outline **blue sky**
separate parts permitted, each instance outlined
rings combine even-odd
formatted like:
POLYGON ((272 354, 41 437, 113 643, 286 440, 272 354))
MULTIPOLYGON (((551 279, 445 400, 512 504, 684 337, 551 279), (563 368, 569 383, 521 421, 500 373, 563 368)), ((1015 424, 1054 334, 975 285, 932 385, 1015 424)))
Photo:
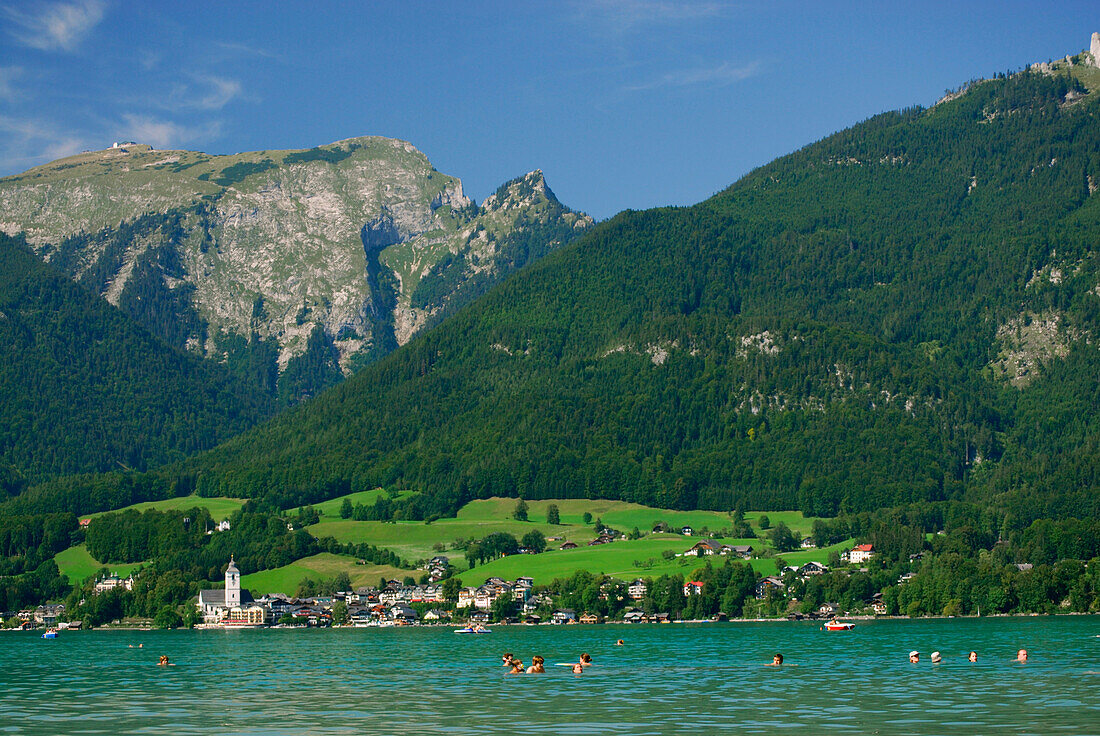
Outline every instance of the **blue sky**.
POLYGON ((829 2, 679 2, 675 0, 597 0, 546 2, 169 2, 124 3, 118 0, 0 1, 0 177, 59 157, 124 139, 215 153, 309 147, 359 135, 384 135, 412 141, 440 171, 457 176, 479 202, 504 181, 540 167, 562 202, 603 219, 623 209, 695 203, 719 191, 756 166, 884 110, 934 102, 946 90, 972 79, 1079 52, 1100 27, 1100 3, 1079 1, 829 2))

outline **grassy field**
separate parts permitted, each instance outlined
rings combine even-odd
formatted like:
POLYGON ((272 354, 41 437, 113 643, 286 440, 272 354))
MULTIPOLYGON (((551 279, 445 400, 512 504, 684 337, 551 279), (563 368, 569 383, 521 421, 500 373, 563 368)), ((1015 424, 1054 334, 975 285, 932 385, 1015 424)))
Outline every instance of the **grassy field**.
POLYGON ((746 512, 744 517, 758 535, 767 535, 767 530, 760 529, 760 517, 767 516, 771 527, 781 522, 785 524, 793 531, 805 536, 811 533, 813 522, 817 519, 813 517, 805 517, 800 511, 772 511, 768 512, 746 512))
MULTIPOLYGON (((340 518, 339 514, 340 508, 346 498, 350 500, 353 506, 359 504, 368 506, 374 504, 378 497, 385 493, 384 489, 379 488, 338 497, 312 506, 320 515, 336 519, 340 518)), ((291 516, 296 515, 301 507, 285 512, 291 516)), ((400 492, 397 497, 408 495, 412 492, 400 492)))
POLYGON ((102 567, 108 567, 112 572, 124 577, 143 563, 117 564, 105 565, 95 560, 87 550, 85 545, 81 544, 67 549, 55 555, 54 559, 61 574, 67 576, 71 584, 79 585, 89 577, 94 576, 102 567))
POLYGON ((323 553, 312 556, 304 558, 282 567, 242 576, 241 581, 242 587, 248 589, 255 596, 278 592, 294 595, 301 580, 308 577, 316 581, 332 578, 340 572, 347 572, 354 586, 376 586, 381 577, 400 580, 413 572, 387 566, 369 565, 358 565, 353 557, 323 553))
MULTIPOLYGON (((665 574, 680 573, 686 576, 710 561, 716 565, 724 564, 725 557, 700 558, 693 556, 677 557, 667 560, 662 556, 666 550, 678 554, 690 549, 701 538, 670 534, 652 534, 638 540, 620 540, 610 544, 566 550, 551 549, 539 555, 515 555, 498 559, 460 574, 464 584, 476 585, 493 576, 509 579, 524 575, 534 578, 536 584, 545 584, 556 578, 567 577, 577 570, 583 569, 594 573, 610 575, 623 580, 631 580, 638 577, 653 577, 665 574)), ((758 540, 724 539, 722 543, 759 545, 758 540)), ((773 560, 763 560, 774 567, 773 560)))
POLYGON ((109 513, 131 510, 143 511, 149 509, 154 509, 162 511, 187 509, 197 507, 208 509, 213 519, 217 521, 227 518, 243 506, 246 500, 233 498, 219 497, 206 498, 194 495, 140 503, 109 512, 99 512, 88 515, 91 519, 109 513))

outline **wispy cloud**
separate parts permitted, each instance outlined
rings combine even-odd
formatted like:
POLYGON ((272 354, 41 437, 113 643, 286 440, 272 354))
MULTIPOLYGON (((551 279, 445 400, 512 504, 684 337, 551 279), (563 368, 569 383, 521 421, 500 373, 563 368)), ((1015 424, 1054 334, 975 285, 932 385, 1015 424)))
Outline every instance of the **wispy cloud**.
POLYGON ((230 42, 216 42, 215 46, 225 51, 234 52, 241 55, 258 57, 263 58, 278 58, 278 55, 265 49, 255 47, 240 43, 230 42))
POLYGON ((123 120, 120 135, 140 143, 146 143, 156 148, 166 149, 179 147, 197 140, 206 140, 218 137, 221 131, 221 121, 212 121, 196 126, 182 125, 172 121, 160 119, 145 115, 125 114, 123 120))
POLYGON ((30 11, 6 5, 1 9, 4 16, 11 22, 8 29, 10 35, 25 46, 45 51, 73 51, 90 31, 103 20, 107 6, 103 0, 77 0, 76 2, 39 4, 30 11))
POLYGON ((0 101, 4 101, 13 100, 17 95, 14 84, 15 80, 23 74, 22 67, 10 66, 8 67, 0 67, 0 101))
POLYGON ((75 154, 89 147, 87 140, 72 132, 59 130, 48 122, 37 118, 4 116, 0 114, 0 171, 7 173, 16 173, 30 167, 75 154))
POLYGON ((242 85, 238 80, 216 77, 205 77, 200 80, 209 86, 208 92, 197 101, 198 106, 203 109, 212 110, 220 109, 242 93, 242 85))
POLYGON ((717 16, 723 11, 725 5, 715 2, 701 2, 666 0, 583 0, 577 4, 580 16, 586 21, 597 21, 610 26, 612 30, 620 32, 632 31, 637 28, 657 23, 695 20, 717 16))
POLYGON ((697 85, 724 86, 755 76, 760 72, 760 63, 755 61, 746 65, 738 66, 725 62, 717 66, 670 71, 645 82, 625 87, 625 91, 641 91, 669 87, 684 87, 697 85))

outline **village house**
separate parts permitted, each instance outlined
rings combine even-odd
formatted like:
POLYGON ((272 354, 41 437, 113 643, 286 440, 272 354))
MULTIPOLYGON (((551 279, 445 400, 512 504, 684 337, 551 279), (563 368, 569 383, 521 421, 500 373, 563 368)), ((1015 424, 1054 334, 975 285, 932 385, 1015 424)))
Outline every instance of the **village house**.
POLYGON ((683 526, 680 531, 682 535, 688 536, 692 536, 695 532, 691 526, 683 526))
POLYGON ((647 590, 647 586, 645 580, 639 577, 629 584, 628 591, 629 596, 634 600, 642 600, 646 596, 647 590))
POLYGON ((94 590, 97 595, 114 589, 117 587, 122 587, 129 591, 133 591, 134 579, 132 574, 125 579, 120 578, 117 574, 112 574, 96 581, 94 590))
POLYGON ((755 590, 755 597, 758 599, 763 599, 767 597, 768 593, 772 590, 783 591, 786 586, 780 578, 772 576, 767 576, 757 583, 755 590))
POLYGON ((821 575, 828 572, 828 567, 815 561, 809 561, 797 569, 798 576, 803 577, 821 575))
POLYGON ((852 564, 860 564, 870 559, 874 555, 873 545, 869 544, 860 544, 847 551, 841 555, 841 559, 852 564))
POLYGON ((646 623, 647 618, 644 611, 636 610, 629 610, 624 613, 623 618, 624 623, 632 624, 633 623, 646 623))
POLYGON ((816 545, 812 537, 807 536, 802 539, 800 545, 801 549, 816 549, 816 545))
POLYGON ((693 595, 700 595, 703 589, 704 583, 696 581, 689 581, 684 584, 683 589, 683 595, 686 597, 693 595))
POLYGON ((571 541, 566 541, 559 546, 559 550, 567 550, 579 548, 577 544, 571 541))
POLYGON ((600 622, 599 617, 595 614, 587 612, 579 617, 579 623, 584 624, 596 624, 600 622))
POLYGON ((563 624, 574 623, 576 620, 576 614, 574 610, 570 609, 560 609, 553 612, 551 619, 551 622, 555 624, 563 624))

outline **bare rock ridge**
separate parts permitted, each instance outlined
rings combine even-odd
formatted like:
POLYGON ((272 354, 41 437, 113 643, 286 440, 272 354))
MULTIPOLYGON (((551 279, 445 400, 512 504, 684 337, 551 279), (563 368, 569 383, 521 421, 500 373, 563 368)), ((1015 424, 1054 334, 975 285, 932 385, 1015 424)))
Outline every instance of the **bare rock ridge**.
POLYGON ((508 183, 478 206, 464 194, 460 179, 437 172, 422 152, 405 141, 365 136, 307 150, 261 151, 219 157, 191 151, 157 151, 146 145, 124 144, 59 160, 0 181, 0 231, 24 235, 37 254, 181 347, 217 360, 255 363, 259 354, 280 375, 311 350, 335 356, 330 367, 345 374, 408 341, 416 332, 464 304, 509 273, 589 229, 593 219, 560 205, 537 170, 508 183))

